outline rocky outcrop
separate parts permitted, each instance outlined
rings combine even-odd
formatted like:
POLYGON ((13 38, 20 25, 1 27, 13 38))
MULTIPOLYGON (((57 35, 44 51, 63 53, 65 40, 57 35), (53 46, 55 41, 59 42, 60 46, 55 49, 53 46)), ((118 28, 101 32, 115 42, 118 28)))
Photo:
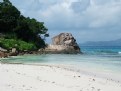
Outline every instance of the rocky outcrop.
POLYGON ((0 46, 0 51, 3 52, 7 52, 7 50, 1 47, 0 46))
POLYGON ((16 48, 12 48, 10 54, 9 52, 9 56, 17 56, 18 54, 17 49, 16 48))
POLYGON ((11 56, 17 56, 18 54, 17 50, 15 49, 17 48, 12 48, 10 52, 7 50, 1 47, 0 48, 0 58, 5 58, 11 56))
POLYGON ((7 50, 1 47, 0 48, 0 58, 3 58, 8 57, 7 50))
POLYGON ((53 45, 72 45, 77 42, 74 41, 76 41, 72 35, 71 33, 60 33, 60 34, 52 38, 52 41, 53 45))
POLYGON ((76 39, 73 37, 71 33, 60 33, 60 34, 52 38, 52 45, 48 45, 46 49, 45 50, 46 52, 59 53, 81 53, 80 49, 77 43, 76 44, 76 39))
POLYGON ((8 57, 8 54, 4 52, 1 52, 0 50, 0 58, 4 58, 8 57))

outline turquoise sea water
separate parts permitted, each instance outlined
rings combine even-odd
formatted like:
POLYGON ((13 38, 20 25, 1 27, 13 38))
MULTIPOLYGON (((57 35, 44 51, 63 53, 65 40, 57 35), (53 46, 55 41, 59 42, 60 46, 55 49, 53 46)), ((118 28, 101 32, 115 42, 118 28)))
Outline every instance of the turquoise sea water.
POLYGON ((93 47, 85 46, 81 46, 81 49, 84 54, 51 54, 35 55, 29 55, 13 57, 4 59, 1 59, 2 61, 7 62, 14 63, 12 62, 16 63, 31 64, 29 63, 34 64, 57 64, 70 65, 79 69, 83 69, 84 72, 85 70, 85 72, 90 70, 90 72, 95 72, 100 75, 105 74, 111 76, 117 76, 113 78, 121 78, 121 47, 117 46, 113 47, 93 47))

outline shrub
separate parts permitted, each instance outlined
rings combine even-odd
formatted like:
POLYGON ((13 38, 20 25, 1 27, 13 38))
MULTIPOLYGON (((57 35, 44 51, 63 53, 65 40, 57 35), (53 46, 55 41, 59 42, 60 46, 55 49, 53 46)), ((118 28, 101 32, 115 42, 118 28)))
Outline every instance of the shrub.
POLYGON ((37 49, 35 45, 34 44, 25 42, 25 41, 13 39, 8 39, 0 38, 0 46, 8 50, 9 50, 13 48, 18 48, 16 49, 20 51, 27 50, 36 50, 37 49))

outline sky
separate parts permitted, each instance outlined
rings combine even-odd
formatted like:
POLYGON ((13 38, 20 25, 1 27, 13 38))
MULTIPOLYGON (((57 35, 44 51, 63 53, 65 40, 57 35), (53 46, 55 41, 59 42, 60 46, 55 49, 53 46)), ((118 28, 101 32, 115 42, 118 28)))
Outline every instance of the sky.
POLYGON ((48 28, 48 31, 50 35, 50 38, 47 38, 47 42, 50 42, 50 39, 54 36, 60 33, 64 32, 68 32, 72 33, 75 38, 76 38, 78 43, 82 43, 88 41, 104 41, 113 40, 121 38, 121 0, 10 0, 21 12, 21 13, 27 17, 30 16, 28 17, 34 18, 41 22, 44 22, 46 27, 48 28))

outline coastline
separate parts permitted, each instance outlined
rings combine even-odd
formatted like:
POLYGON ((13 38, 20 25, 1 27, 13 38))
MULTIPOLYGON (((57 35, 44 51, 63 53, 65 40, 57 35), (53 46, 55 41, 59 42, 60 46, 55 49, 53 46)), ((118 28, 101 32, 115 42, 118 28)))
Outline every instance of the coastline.
POLYGON ((83 73, 79 73, 81 72, 70 69, 64 65, 49 65, 51 64, 45 65, 46 64, 38 65, 34 65, 28 64, 30 65, 22 64, 1 64, 0 62, 0 75, 1 73, 0 80, 0 91, 37 91, 41 91, 39 90, 46 91, 50 91, 50 89, 53 91, 120 91, 121 89, 121 84, 120 82, 116 82, 110 79, 101 78, 96 76, 90 75, 86 75, 83 73))

